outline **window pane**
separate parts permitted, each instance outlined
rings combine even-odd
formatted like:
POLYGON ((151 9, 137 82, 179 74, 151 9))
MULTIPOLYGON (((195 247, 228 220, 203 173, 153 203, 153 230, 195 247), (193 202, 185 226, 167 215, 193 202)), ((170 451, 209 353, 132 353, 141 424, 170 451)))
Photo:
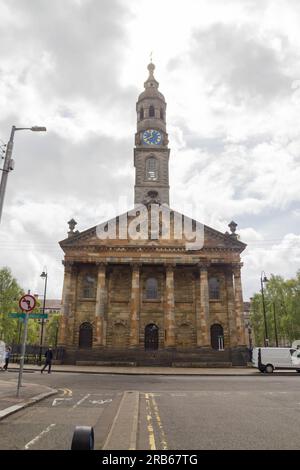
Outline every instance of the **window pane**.
POLYGON ((219 299, 220 297, 219 281, 217 278, 213 277, 209 279, 209 295, 210 299, 219 299))
POLYGON ((156 279, 154 278, 149 278, 146 282, 146 298, 149 299, 157 299, 158 297, 158 284, 156 279))
POLYGON ((83 285, 83 297, 88 298, 94 298, 96 294, 96 281, 95 277, 90 275, 86 275, 84 278, 83 285))
POLYGON ((149 158, 147 161, 147 179, 150 180, 156 180, 157 178, 157 162, 155 158, 149 158))

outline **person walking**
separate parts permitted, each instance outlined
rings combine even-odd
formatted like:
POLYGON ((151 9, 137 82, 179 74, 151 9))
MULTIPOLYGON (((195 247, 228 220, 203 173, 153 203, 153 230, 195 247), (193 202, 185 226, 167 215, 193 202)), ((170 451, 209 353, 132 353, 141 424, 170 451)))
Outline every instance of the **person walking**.
POLYGON ((8 366, 10 358, 11 353, 11 349, 10 347, 6 347, 4 358, 5 360, 5 364, 3 368, 5 370, 9 369, 8 368, 8 366))
POLYGON ((50 346, 45 353, 45 364, 43 368, 41 369, 41 373, 43 373, 43 372, 46 368, 48 365, 48 374, 51 373, 51 368, 53 356, 52 348, 50 346))

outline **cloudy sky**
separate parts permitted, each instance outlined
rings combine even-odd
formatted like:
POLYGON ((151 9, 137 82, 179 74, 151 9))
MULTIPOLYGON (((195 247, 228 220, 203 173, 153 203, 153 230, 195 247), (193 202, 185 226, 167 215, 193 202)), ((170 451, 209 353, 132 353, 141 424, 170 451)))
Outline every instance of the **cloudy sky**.
POLYGON ((170 169, 171 207, 182 210, 224 233, 231 219, 236 220, 241 239, 249 245, 242 257, 245 300, 258 290, 261 271, 292 277, 300 267, 300 44, 300 0, 72 0, 0 0, 0 139, 6 144, 12 126, 44 125, 49 130, 45 133, 16 132, 14 149, 15 171, 10 172, 0 233, 0 266, 8 265, 24 289, 42 294, 43 284, 38 274, 47 266, 49 277, 48 297, 60 298, 63 272, 61 251, 57 243, 66 236, 68 219, 75 217, 79 230, 84 230, 133 205, 133 189, 134 181, 133 150, 136 123, 135 104, 146 78, 150 52, 156 66, 155 75, 168 102, 167 119, 171 151, 170 169))

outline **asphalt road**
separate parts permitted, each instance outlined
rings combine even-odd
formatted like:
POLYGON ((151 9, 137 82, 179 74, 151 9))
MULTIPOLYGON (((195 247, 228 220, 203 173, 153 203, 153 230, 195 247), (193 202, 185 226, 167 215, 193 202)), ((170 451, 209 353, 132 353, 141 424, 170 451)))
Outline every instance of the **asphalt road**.
MULTIPOLYGON (((0 449, 69 449, 75 424, 94 426, 97 448, 150 449, 196 450, 205 449, 300 449, 300 374, 284 376, 279 375, 242 377, 166 376, 133 376, 62 373, 42 374, 37 372, 24 374, 24 380, 33 383, 43 383, 59 390, 59 394, 8 417, 0 422, 0 449)), ((11 372, 5 376, 9 380, 16 380, 16 372, 11 372)))

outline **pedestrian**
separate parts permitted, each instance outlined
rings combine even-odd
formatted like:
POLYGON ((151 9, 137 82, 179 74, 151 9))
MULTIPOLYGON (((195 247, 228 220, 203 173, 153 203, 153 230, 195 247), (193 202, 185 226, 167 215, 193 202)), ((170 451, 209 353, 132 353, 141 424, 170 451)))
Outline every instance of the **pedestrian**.
POLYGON ((51 373, 51 368, 53 356, 52 348, 50 346, 45 353, 45 364, 43 368, 41 369, 41 373, 43 373, 43 372, 46 368, 48 365, 48 374, 51 373))
POLYGON ((5 364, 3 368, 5 370, 9 369, 8 368, 9 361, 10 359, 11 349, 10 347, 6 347, 5 354, 4 353, 5 364))

